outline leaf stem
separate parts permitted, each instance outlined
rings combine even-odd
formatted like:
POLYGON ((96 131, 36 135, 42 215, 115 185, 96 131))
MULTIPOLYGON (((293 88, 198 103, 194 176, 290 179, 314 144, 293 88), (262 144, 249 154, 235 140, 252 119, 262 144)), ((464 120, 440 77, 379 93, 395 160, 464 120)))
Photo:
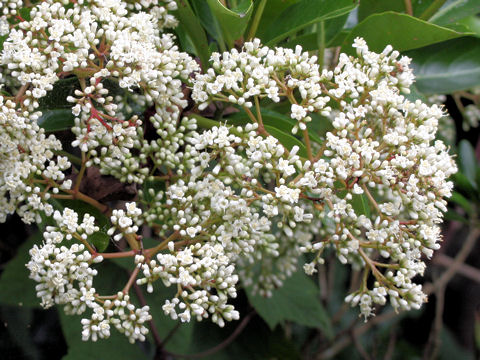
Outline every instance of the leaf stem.
POLYGON ((260 0, 257 8, 255 12, 255 14, 251 23, 249 31, 248 30, 247 40, 251 40, 254 38, 264 10, 267 0, 260 0))
POLYGON ((306 130, 303 130, 303 134, 305 142, 305 145, 307 150, 308 158, 313 165, 314 160, 313 153, 312 155, 312 150, 309 136, 308 129, 304 129, 306 130))
POLYGON ((75 185, 73 190, 76 194, 79 191, 80 185, 83 177, 86 170, 86 157, 84 152, 82 152, 81 155, 81 167, 76 179, 75 185))
POLYGON ((434 15, 436 11, 440 9, 444 4, 447 1, 445 0, 435 0, 419 17, 419 19, 427 21, 428 20, 434 15))
POLYGON ((405 9, 407 14, 411 16, 413 16, 413 10, 411 0, 404 0, 405 9))
POLYGON ((132 272, 129 279, 127 283, 122 291, 125 295, 126 294, 128 293, 136 278, 139 272, 140 268, 138 267, 136 267, 132 272))
POLYGON ((168 238, 163 241, 158 245, 145 251, 146 255, 150 257, 157 253, 158 252, 166 248, 167 247, 169 242, 172 241, 173 241, 180 237, 180 235, 179 231, 175 231, 175 232, 168 237, 168 238))
POLYGON ((106 259, 109 258, 119 258, 132 257, 134 256, 139 252, 135 250, 130 250, 130 251, 111 253, 96 253, 96 256, 101 256, 106 259))
POLYGON ((325 28, 324 21, 321 21, 317 23, 317 33, 318 53, 318 63, 320 67, 320 71, 322 71, 324 63, 325 43, 325 28))

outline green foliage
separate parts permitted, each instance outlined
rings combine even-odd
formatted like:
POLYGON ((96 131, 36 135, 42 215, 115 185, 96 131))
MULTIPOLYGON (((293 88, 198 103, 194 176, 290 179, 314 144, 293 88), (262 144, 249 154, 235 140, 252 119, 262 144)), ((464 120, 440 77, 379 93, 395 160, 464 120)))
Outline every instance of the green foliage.
POLYGON ((253 295, 249 292, 247 292, 250 302, 255 309, 266 322, 272 330, 279 324, 283 324, 286 321, 293 321, 300 324, 321 329, 329 337, 333 336, 330 320, 328 314, 319 301, 319 290, 302 270, 294 274, 284 282, 283 286, 276 290, 271 298, 265 298, 258 295, 253 295))
POLYGON ((445 26, 451 25, 461 20, 471 16, 480 12, 480 3, 476 0, 456 0, 450 2, 429 19, 430 22, 440 25, 445 26))
POLYGON ((469 37, 465 37, 458 39, 444 42, 410 52, 407 54, 414 59, 413 66, 416 77, 416 85, 419 91, 429 94, 436 93, 449 93, 470 88, 480 83, 480 39, 469 37))
POLYGON ((71 109, 66 108, 64 109, 50 109, 43 112, 41 117, 37 121, 40 127, 41 127, 48 132, 52 132, 70 129, 74 124, 74 116, 72 113, 71 109))
POLYGON ((17 256, 8 262, 0 276, 0 304, 4 305, 34 307, 39 307, 40 300, 36 296, 35 286, 36 284, 33 280, 29 279, 29 272, 25 265, 30 260, 29 250, 36 244, 40 244, 42 235, 38 232, 25 241, 17 250, 17 256))
POLYGON ((465 35, 453 30, 435 25, 405 14, 401 14, 389 11, 384 13, 371 15, 356 26, 352 30, 345 39, 342 46, 342 51, 352 55, 356 51, 350 46, 356 37, 363 37, 366 41, 370 49, 377 52, 381 51, 389 44, 399 51, 415 49, 443 41, 460 37, 465 35))
POLYGON ((265 32, 261 39, 268 45, 273 45, 284 39, 288 36, 308 26, 323 20, 331 19, 348 13, 356 7, 356 3, 349 0, 339 0, 334 2, 326 0, 313 1, 307 0, 303 0, 292 5, 284 10, 265 32))
MULTIPOLYGON (((411 0, 413 14, 408 16, 404 0, 344 0, 268 0, 263 7, 260 1, 178 0, 178 9, 174 14, 179 20, 179 27, 175 29, 181 47, 198 58, 203 68, 207 69, 211 52, 238 47, 252 34, 267 45, 295 48, 299 44, 306 50, 318 53, 329 47, 334 55, 336 45, 348 54, 354 54, 351 44, 357 36, 365 38, 370 49, 379 52, 388 44, 412 57, 416 81, 409 99, 427 101, 427 94, 449 94, 456 91, 470 89, 480 84, 480 4, 478 0, 449 0, 436 12, 433 0, 411 0)), ((284 335, 292 328, 302 330, 292 336, 305 341, 312 328, 318 329, 328 341, 333 339, 336 332, 346 331, 348 324, 333 324, 332 315, 320 303, 320 287, 299 270, 268 298, 253 295, 247 290, 248 299, 255 312, 243 333, 224 349, 204 358, 213 359, 263 359, 270 358, 301 359, 300 347, 284 335)), ((231 323, 223 330, 212 324, 198 323, 180 324, 165 316, 161 307, 176 289, 156 285, 154 294, 145 294, 160 339, 169 339, 164 348, 172 353, 193 354, 207 350, 225 341, 234 332, 238 322, 231 323)), ((60 311, 62 329, 69 349, 65 359, 80 359, 97 358, 99 354, 108 354, 108 358, 123 359, 152 359, 154 339, 149 337, 150 344, 143 348, 131 344, 112 327, 111 338, 94 343, 81 341, 80 317, 67 317, 60 311)), ((449 203, 460 212, 449 209, 446 219, 467 223, 480 202, 480 168, 471 143, 463 139, 458 145, 458 163, 460 171, 454 178, 456 189, 449 203)), ((37 308, 40 302, 35 293, 35 283, 29 279, 25 264, 29 259, 28 250, 36 243, 42 242, 38 232, 19 247, 17 256, 6 265, 0 276, 0 305, 37 308)), ((52 91, 40 101, 41 116, 37 123, 48 132, 67 130, 73 126, 74 120, 67 97, 81 87, 76 76, 57 81, 52 91)), ((261 114, 266 131, 277 138, 286 148, 299 147, 298 155, 307 158, 307 150, 302 137, 290 133, 297 121, 287 116, 282 104, 276 104, 269 109, 262 108, 261 114)), ((97 209, 76 199, 56 201, 57 208, 71 207, 82 216, 86 213, 93 214, 102 230, 87 238, 99 252, 105 251, 111 241, 106 232, 110 220, 97 209)), ((123 286, 128 278, 127 269, 132 269, 132 258, 114 259, 113 264, 101 264, 104 279, 115 279, 113 284, 100 281, 94 285, 98 289, 115 291, 123 286)), ((241 125, 251 121, 241 111, 219 119, 209 115, 187 114, 196 118, 199 127, 207 129, 222 124, 241 125)), ((339 270, 332 281, 330 310, 339 310, 347 287, 347 274, 339 270)), ((319 116, 312 116, 313 120, 308 126, 310 140, 318 146, 324 143, 323 137, 332 124, 319 116)), ((450 334, 444 330, 441 360, 453 357, 467 358, 450 334)), ((355 212, 369 217, 373 210, 366 195, 354 195, 352 202, 355 212)), ((159 190, 165 183, 149 179, 143 185, 143 200, 148 204, 154 200, 147 189, 159 190)), ((420 351, 402 338, 398 347, 414 357, 420 351)), ((33 346, 23 332, 17 343, 29 351, 33 346)), ((29 322, 32 315, 30 308, 18 316, 22 325, 29 322)), ((324 224, 335 227, 334 221, 325 214, 324 224)), ((29 9, 20 9, 20 14, 26 19, 30 18, 29 9)), ((119 87, 115 84, 108 84, 110 91, 119 87)), ((0 51, 6 37, 0 36, 0 51)), ((346 358, 353 358, 350 348, 346 358)), ((147 238, 144 243, 155 242, 147 238)), ((480 336, 477 328, 477 343, 480 336)))
POLYGON ((178 9, 176 13, 180 23, 179 28, 184 30, 189 37, 195 49, 195 53, 200 59, 202 66, 204 67, 208 64, 209 56, 208 43, 206 35, 201 25, 199 18, 195 16, 191 7, 187 0, 183 0, 178 2, 178 9))
POLYGON ((229 48, 233 47, 235 40, 241 38, 248 24, 253 10, 253 4, 252 0, 243 0, 239 2, 237 7, 230 9, 223 5, 220 0, 207 0, 209 6, 213 14, 219 23, 225 40, 229 48))

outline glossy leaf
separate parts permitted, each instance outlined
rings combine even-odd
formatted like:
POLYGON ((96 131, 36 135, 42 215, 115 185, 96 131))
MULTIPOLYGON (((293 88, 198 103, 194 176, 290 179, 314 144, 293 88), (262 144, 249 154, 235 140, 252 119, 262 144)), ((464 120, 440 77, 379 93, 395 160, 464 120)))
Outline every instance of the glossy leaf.
POLYGON ((455 211, 450 209, 445 213, 444 218, 445 220, 452 221, 456 221, 461 223, 468 224, 469 222, 467 218, 466 217, 459 214, 455 211))
POLYGON ((290 151, 295 146, 299 147, 298 155, 301 157, 307 158, 308 156, 306 148, 304 144, 298 139, 288 133, 282 131, 274 127, 265 124, 265 130, 271 135, 278 139, 278 140, 286 149, 290 151))
POLYGON ((454 28, 454 26, 458 26, 463 28, 464 30, 461 31, 465 31, 473 33, 473 36, 480 37, 480 19, 478 16, 474 15, 475 16, 470 16, 460 20, 451 26, 448 27, 454 28))
POLYGON ((352 198, 352 205, 354 210, 357 215, 365 215, 368 219, 370 216, 371 212, 369 200, 365 194, 354 194, 352 198))
POLYGON ((222 30, 225 39, 229 47, 233 47, 234 41, 242 37, 248 24, 253 11, 253 4, 252 0, 243 0, 239 2, 239 7, 232 9, 225 7, 220 0, 207 0, 209 6, 213 14, 218 21, 222 30))
MULTIPOLYGON (((394 11, 400 13, 407 13, 405 0, 362 0, 359 7, 358 12, 358 18, 359 22, 362 21, 369 16, 376 13, 380 13, 390 11, 394 11)), ((413 16, 418 17, 432 4, 434 0, 410 0, 413 12, 413 16)))
POLYGON ((74 92, 81 89, 80 84, 77 77, 69 77, 67 78, 58 80, 53 86, 52 90, 47 92, 46 96, 42 97, 39 101, 39 106, 40 110, 45 109, 72 109, 72 103, 70 103, 66 100, 68 96, 74 96, 74 92))
POLYGON ((472 211, 472 207, 470 201, 465 198, 464 196, 459 193, 455 191, 454 191, 449 201, 457 204, 462 207, 465 211, 469 213, 472 211))
MULTIPOLYGON (((343 41, 343 37, 340 42, 338 38, 342 36, 342 34, 347 34, 349 31, 342 31, 342 30, 346 23, 349 14, 347 14, 324 21, 324 25, 325 33, 326 47, 330 47, 334 46, 341 45, 343 41)), ((317 50, 319 46, 318 41, 318 35, 316 31, 308 33, 293 38, 282 45, 284 47, 292 48, 293 49, 298 45, 302 46, 304 51, 317 50)))
POLYGON ((59 202, 65 207, 69 207, 77 212, 79 216, 79 219, 83 219, 83 216, 87 213, 95 217, 96 223, 102 230, 110 226, 110 221, 100 210, 93 206, 80 200, 60 200, 59 202))
MULTIPOLYGON (((207 351, 225 342, 232 334, 238 325, 238 321, 227 322, 225 327, 221 328, 207 320, 195 323, 191 346, 188 353, 196 357, 208 360, 263 360, 267 359, 298 360, 302 358, 295 345, 294 339, 286 339, 284 330, 280 328, 271 331, 262 319, 257 316, 253 316, 250 320, 245 328, 235 340, 226 347, 219 351, 202 357, 199 356, 202 352, 207 351)), ((240 320, 244 319, 247 314, 241 311, 240 320)))
POLYGON ((458 159, 461 171, 466 177, 474 188, 477 188, 476 180, 477 160, 475 156, 475 151, 469 141, 465 140, 462 140, 459 145, 459 149, 458 153, 459 157, 458 159))
POLYGON ((166 349, 178 353, 184 353, 190 346, 195 324, 194 318, 190 323, 183 323, 179 320, 173 320, 163 312, 162 306, 168 298, 170 300, 174 297, 176 288, 174 286, 167 288, 164 285, 161 281, 157 281, 154 285, 154 293, 146 293, 145 286, 141 287, 145 297, 146 303, 151 304, 151 314, 161 339, 165 339, 171 331, 177 328, 166 345, 166 349))
POLYGON ((71 109, 52 109, 43 111, 42 115, 37 121, 40 127, 44 129, 48 132, 52 132, 70 129, 73 127, 75 117, 72 113, 71 109))
POLYGON ((210 55, 209 56, 208 42, 207 37, 203 28, 202 27, 198 17, 194 14, 191 7, 187 0, 177 1, 178 7, 176 14, 179 20, 179 27, 181 27, 189 37, 193 46, 194 46, 196 55, 200 58, 200 61, 203 67, 206 67, 208 63, 210 55))
POLYGON ((88 241, 93 244, 98 252, 103 252, 108 246, 110 242, 110 236, 109 236, 104 232, 99 231, 92 234, 92 235, 88 236, 88 241))
POLYGON ((445 6, 440 9, 436 14, 429 19, 430 22, 440 25, 446 25, 454 23, 469 16, 471 16, 480 13, 480 2, 477 0, 456 0, 450 2, 445 6))
MULTIPOLYGON (((291 130, 298 122, 298 121, 290 117, 278 112, 267 109, 262 109, 261 112, 262 116, 262 120, 264 124, 277 129, 288 134, 291 134, 291 130)), ((247 123, 251 122, 247 115, 243 112, 240 112, 228 117, 227 123, 234 125, 243 125, 247 123)), ((319 136, 313 131, 309 131, 310 140, 311 140, 320 144, 323 142, 319 136)), ((308 123, 307 126, 310 130, 312 123, 308 123)))
POLYGON ((461 191, 471 197, 478 196, 478 194, 476 190, 477 188, 476 186, 474 187, 471 182, 463 173, 459 171, 455 174, 453 176, 455 187, 457 190, 461 191))
POLYGON ((293 5, 301 1, 302 0, 267 0, 267 5, 264 10, 256 33, 256 36, 264 41, 265 41, 265 35, 268 28, 277 20, 284 10, 293 5))
POLYGON ((3 35, 1 36, 0 37, 0 51, 4 50, 3 49, 3 45, 5 41, 8 37, 8 35, 3 35))
POLYGON ((250 302, 257 312, 267 323, 271 329, 288 320, 304 325, 321 329, 327 336, 332 335, 332 329, 328 315, 319 300, 319 290, 312 281, 301 269, 285 281, 283 286, 276 290, 271 298, 266 298, 246 292, 250 302))
POLYGON ((454 91, 468 89, 480 83, 480 40, 472 37, 466 37, 457 40, 453 40, 445 42, 422 49, 410 52, 407 55, 413 58, 413 66, 416 79, 416 85, 419 91, 429 94, 445 93, 449 93, 454 91))
POLYGON ((18 248, 17 255, 7 263, 3 271, 0 276, 0 303, 2 304, 16 306, 39 307, 41 301, 36 295, 35 286, 38 284, 29 278, 29 271, 25 265, 30 259, 29 250, 34 246, 32 245, 41 243, 42 239, 42 234, 38 232, 33 235, 18 248))
POLYGON ((354 54, 355 52, 351 45, 356 37, 361 37, 365 39, 368 45, 370 50, 378 52, 382 51, 386 45, 392 45, 395 50, 403 51, 422 47, 447 40, 456 38, 466 35, 450 29, 441 27, 418 19, 408 15, 391 12, 386 12, 379 14, 374 14, 370 16, 357 25, 346 38, 342 47, 342 51, 348 54, 354 54))
POLYGON ((269 45, 273 45, 284 39, 288 36, 295 33, 309 25, 316 23, 320 21, 334 18, 348 13, 356 7, 356 2, 351 0, 339 0, 335 1, 327 0, 319 0, 315 1, 307 0, 303 0, 292 5, 284 10, 265 32, 263 40, 269 45))
POLYGON ((371 15, 374 14, 381 13, 389 11, 392 11, 400 13, 405 12, 405 5, 404 0, 387 0, 389 1, 381 0, 361 0, 358 9, 357 17, 358 15, 358 21, 361 22, 371 15))
POLYGON ((163 181, 157 180, 145 180, 143 184, 143 199, 148 203, 152 202, 155 198, 155 194, 156 194, 161 190, 165 190, 165 184, 163 181), (151 188, 154 194, 153 195, 149 192, 151 188))
POLYGON ((68 352, 61 360, 77 360, 94 359, 98 358, 99 354, 108 354, 108 357, 114 359, 135 359, 144 360, 148 359, 147 355, 143 353, 139 346, 129 343, 126 337, 118 332, 112 325, 110 329, 111 335, 108 339, 100 339, 95 342, 89 341, 82 341, 82 326, 80 322, 84 316, 80 315, 65 315, 62 309, 59 309, 62 331, 68 346, 68 352))

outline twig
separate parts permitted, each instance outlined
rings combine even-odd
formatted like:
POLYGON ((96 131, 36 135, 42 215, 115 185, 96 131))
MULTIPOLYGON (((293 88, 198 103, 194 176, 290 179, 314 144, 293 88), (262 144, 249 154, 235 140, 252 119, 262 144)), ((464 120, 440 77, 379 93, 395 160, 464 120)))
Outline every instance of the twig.
POLYGON ((426 293, 432 293, 435 289, 440 288, 445 286, 457 272, 461 265, 466 259, 473 248, 475 244, 477 239, 480 235, 480 228, 472 228, 469 233, 462 247, 455 257, 452 263, 447 270, 441 275, 439 279, 432 284, 428 284, 423 288, 426 293))
POLYGON ((445 288, 446 284, 444 284, 440 287, 436 288, 435 292, 436 296, 435 312, 435 316, 434 321, 429 337, 423 356, 423 360, 433 360, 437 358, 439 348, 440 344, 440 335, 443 325, 443 317, 445 297, 445 288))
POLYGON ((395 352, 395 348, 396 344, 397 336, 396 326, 392 326, 392 328, 390 332, 389 343, 388 341, 387 349, 384 356, 383 360, 390 360, 392 359, 395 352))
POLYGON ((138 267, 136 267, 132 272, 129 279, 127 283, 122 291, 125 294, 127 294, 134 283, 139 272, 140 268, 138 267))
POLYGON ((413 16, 413 10, 411 0, 404 0, 405 9, 407 14, 411 16, 413 16))
MULTIPOLYGON (((159 335, 158 330, 152 318, 149 322, 149 323, 155 343, 157 347, 157 352, 159 347, 161 349, 163 348, 163 344, 159 335)), ((134 282, 133 287, 136 295, 142 307, 146 305, 147 305, 147 303, 140 287, 135 283, 134 282)))
MULTIPOLYGON (((457 270, 457 273, 466 277, 480 284, 480 270, 477 269, 469 265, 461 262, 457 270)), ((454 259, 446 255, 440 253, 433 256, 432 263, 436 265, 442 266, 446 268, 450 268, 454 262, 454 259)))
POLYGON ((358 338, 355 332, 353 331, 351 331, 351 337, 353 341, 354 345, 361 357, 365 360, 370 360, 371 358, 365 350, 361 343, 358 340, 358 338))
MULTIPOLYGON (((396 317, 398 314, 392 310, 384 313, 369 320, 369 322, 363 324, 352 330, 355 334, 356 337, 360 336, 378 324, 382 323, 396 317)), ((322 352, 318 355, 317 359, 329 359, 333 357, 350 344, 352 340, 352 337, 346 334, 337 341, 329 348, 322 352)))
MULTIPOLYGON (((426 284, 424 287, 424 292, 428 295, 440 287, 445 287, 458 270, 473 248, 476 240, 480 235, 480 229, 476 228, 472 228, 460 250, 447 271, 440 276, 434 283, 426 284)), ((360 336, 371 328, 378 324, 398 316, 396 312, 392 310, 375 317, 368 322, 354 329, 356 336, 360 336)), ((337 354, 350 344, 352 340, 350 336, 343 336, 336 341, 331 347, 319 354, 318 359, 327 359, 331 358, 337 354)))

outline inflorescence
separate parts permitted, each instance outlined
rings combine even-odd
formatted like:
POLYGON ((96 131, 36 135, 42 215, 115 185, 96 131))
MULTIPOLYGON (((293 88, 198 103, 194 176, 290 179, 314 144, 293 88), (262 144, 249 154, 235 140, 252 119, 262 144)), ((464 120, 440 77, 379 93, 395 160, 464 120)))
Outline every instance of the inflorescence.
POLYGON ((136 306, 130 295, 131 286, 144 286, 149 293, 162 286, 174 288, 174 295, 161 306, 166 315, 183 322, 208 319, 221 326, 241 316, 231 303, 240 284, 268 297, 296 270, 300 259, 309 259, 301 265, 309 276, 318 270, 326 252, 334 252, 340 262, 364 271, 360 287, 344 299, 367 317, 373 315, 375 306, 389 303, 397 310, 418 309, 427 298, 413 278, 424 273, 425 262, 440 245, 440 225, 453 184, 447 180, 457 169, 443 142, 435 139, 439 119, 445 115, 440 107, 405 98, 414 79, 408 60, 388 45, 380 55, 369 50, 364 40, 355 39, 356 57, 341 54, 334 71, 319 68, 317 58, 300 49, 268 48, 257 39, 244 43, 242 49, 212 54, 210 67, 203 73, 195 60, 176 46, 173 35, 164 31, 178 23, 169 12, 177 7, 175 1, 46 0, 32 5, 29 21, 18 15, 23 1, 1 1, 0 34, 8 34, 1 55, 3 88, 15 95, 0 97, 0 222, 16 211, 25 222, 43 224, 43 242, 31 248, 28 267, 43 307, 63 304, 67 313, 84 315, 82 339, 108 338, 112 326, 133 341, 144 340, 151 317, 148 305, 136 306), (66 100, 74 116, 72 144, 80 159, 63 151, 61 141, 39 127, 42 100, 64 78, 77 78, 79 87, 66 100), (79 190, 88 167, 137 187, 139 195, 131 202, 101 203, 79 190), (268 102, 288 102, 293 135, 301 138, 305 146, 286 146, 263 121, 260 106, 268 102), (103 261, 117 257, 131 257, 131 276, 124 288, 113 294, 101 295, 95 290, 95 277, 101 277, 103 261), (189 99, 194 101, 199 112, 209 107, 227 108, 245 115, 241 125, 229 125, 229 118, 211 127, 194 114, 185 112, 189 99), (65 199, 81 200, 109 216, 110 228, 102 229, 94 214, 82 214, 60 203, 65 199), (92 239, 100 233, 111 238, 121 252, 99 253, 92 239), (308 126, 315 121, 327 122, 331 128, 319 140, 308 126), (144 248, 140 232, 148 226, 158 240, 154 247, 144 248))

